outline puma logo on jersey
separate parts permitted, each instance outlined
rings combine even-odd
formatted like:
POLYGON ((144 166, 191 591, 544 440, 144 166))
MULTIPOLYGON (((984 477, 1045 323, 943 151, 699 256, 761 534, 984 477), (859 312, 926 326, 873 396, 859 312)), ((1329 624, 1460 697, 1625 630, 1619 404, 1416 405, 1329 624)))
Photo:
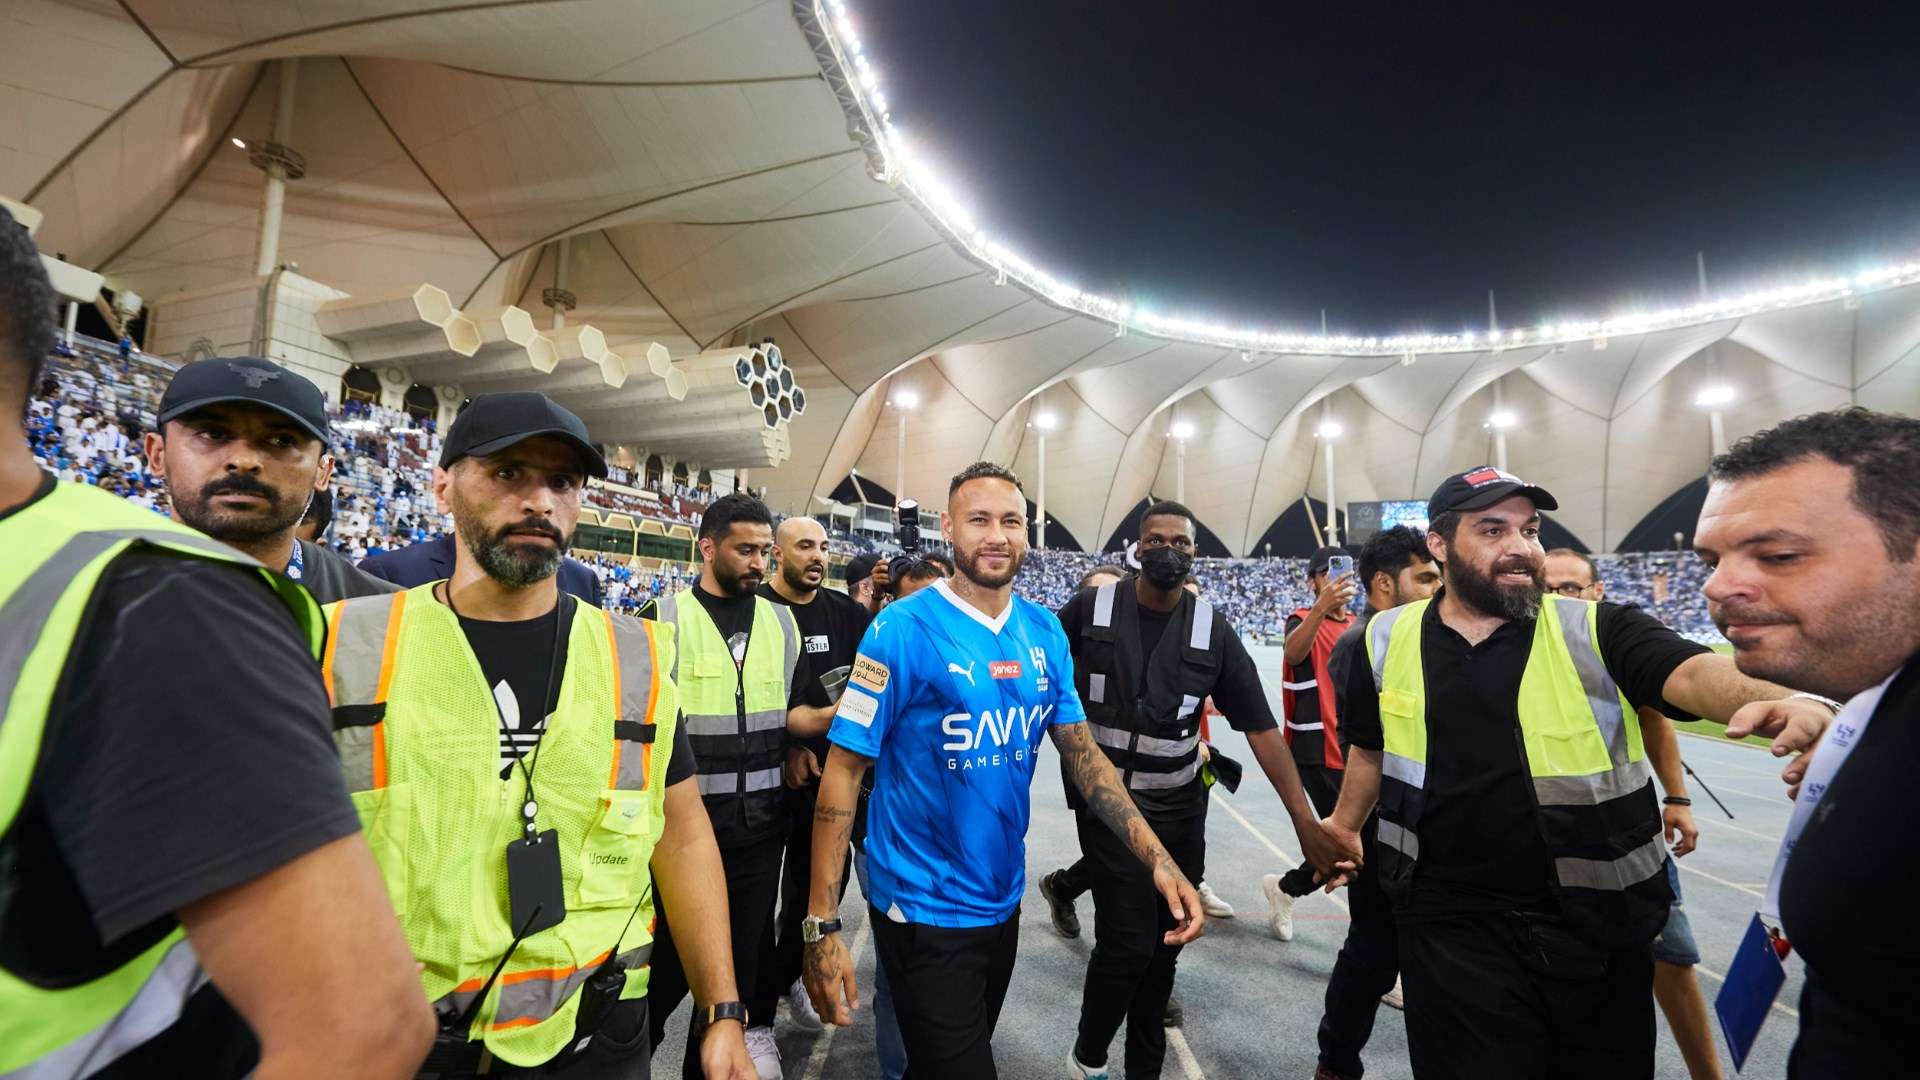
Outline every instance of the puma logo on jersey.
POLYGON ((964 669, 956 663, 950 661, 947 665, 948 672, 961 675, 967 678, 970 686, 975 686, 973 674, 974 662, 969 662, 964 669))

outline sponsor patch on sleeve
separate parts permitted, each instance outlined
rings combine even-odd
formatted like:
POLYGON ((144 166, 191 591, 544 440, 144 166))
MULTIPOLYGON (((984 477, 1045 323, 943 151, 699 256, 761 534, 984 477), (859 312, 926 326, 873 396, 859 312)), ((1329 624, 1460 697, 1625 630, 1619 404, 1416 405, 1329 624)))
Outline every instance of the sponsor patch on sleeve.
POLYGON ((838 706, 836 717, 845 719, 863 727, 870 727, 876 714, 878 702, 875 697, 856 689, 849 688, 842 696, 838 706))
POLYGON ((887 666, 863 654, 857 656, 850 679, 851 684, 871 691, 876 694, 884 692, 891 672, 887 666))

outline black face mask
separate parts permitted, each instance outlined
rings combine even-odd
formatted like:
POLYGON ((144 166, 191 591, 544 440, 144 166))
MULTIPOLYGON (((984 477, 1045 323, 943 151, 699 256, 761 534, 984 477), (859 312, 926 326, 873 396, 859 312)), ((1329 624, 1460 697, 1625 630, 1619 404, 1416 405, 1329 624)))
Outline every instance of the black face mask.
POLYGON ((1171 547, 1158 547, 1140 551, 1138 556, 1142 567, 1142 575, 1149 584, 1160 590, 1171 590, 1177 588, 1188 575, 1194 559, 1190 554, 1171 547))

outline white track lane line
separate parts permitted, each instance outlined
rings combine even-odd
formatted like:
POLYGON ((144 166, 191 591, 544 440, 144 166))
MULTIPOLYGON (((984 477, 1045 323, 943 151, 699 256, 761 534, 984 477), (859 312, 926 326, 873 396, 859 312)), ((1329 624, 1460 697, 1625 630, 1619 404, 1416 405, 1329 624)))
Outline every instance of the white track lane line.
POLYGON ((1180 1027, 1166 1029, 1167 1044, 1187 1080, 1205 1080, 1205 1076, 1180 1027))
POLYGON ((1739 891, 1764 900, 1765 895, 1762 890, 1733 882, 1688 865, 1684 859, 1674 859, 1674 865, 1681 871, 1701 877, 1719 885, 1739 891))
MULTIPOLYGON (((831 1023, 824 1023, 822 1032, 809 1055, 803 1075, 803 1080, 819 1080, 835 1036, 839 1028, 831 1023)), ((862 922, 849 955, 849 962, 857 969, 860 958, 866 948, 870 935, 872 914, 870 910, 868 918, 862 922)))
MULTIPOLYGON (((1288 854, 1280 848, 1224 798, 1214 800, 1215 804, 1222 808, 1274 855, 1290 868, 1300 865, 1299 860, 1288 854)), ((1340 892, 1326 893, 1322 891, 1320 895, 1337 905, 1343 911, 1350 912, 1349 904, 1340 892)))

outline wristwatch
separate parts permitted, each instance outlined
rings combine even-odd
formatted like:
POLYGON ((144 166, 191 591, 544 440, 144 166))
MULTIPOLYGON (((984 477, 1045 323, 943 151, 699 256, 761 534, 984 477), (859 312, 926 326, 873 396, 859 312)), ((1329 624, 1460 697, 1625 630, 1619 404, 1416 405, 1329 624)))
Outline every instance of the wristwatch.
POLYGON ((839 932, 843 926, 839 919, 824 920, 811 914, 802 919, 801 928, 803 944, 815 944, 828 935, 839 932))
POLYGON ((745 1028, 748 1012, 747 1008, 740 1000, 713 1004, 701 1009, 696 1010, 695 1016, 702 1030, 721 1020, 736 1020, 745 1028))

